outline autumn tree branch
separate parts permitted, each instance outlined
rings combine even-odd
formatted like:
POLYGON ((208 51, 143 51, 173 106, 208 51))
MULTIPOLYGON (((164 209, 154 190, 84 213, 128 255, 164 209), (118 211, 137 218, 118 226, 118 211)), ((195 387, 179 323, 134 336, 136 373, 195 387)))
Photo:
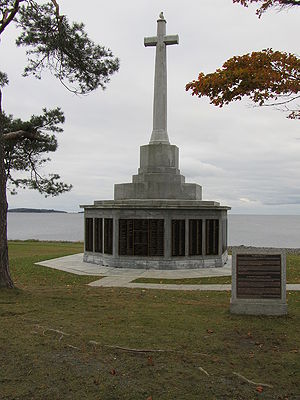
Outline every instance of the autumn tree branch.
MULTIPOLYGON (((186 90, 191 90, 192 94, 198 97, 208 96, 212 105, 222 107, 234 101, 240 100, 244 97, 248 97, 252 101, 260 106, 264 106, 268 105, 275 106, 287 104, 298 99, 300 91, 300 59, 293 54, 267 49, 258 52, 254 52, 241 56, 235 56, 225 62, 221 68, 212 73, 206 74, 200 73, 197 80, 194 80, 186 85, 186 90)), ((296 110, 289 118, 295 118, 299 115, 296 110)))

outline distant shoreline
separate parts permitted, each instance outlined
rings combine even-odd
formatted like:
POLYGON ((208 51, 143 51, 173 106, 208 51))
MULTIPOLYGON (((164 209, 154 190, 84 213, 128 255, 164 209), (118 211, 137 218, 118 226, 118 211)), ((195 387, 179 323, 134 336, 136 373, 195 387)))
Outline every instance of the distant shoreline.
POLYGON ((67 214, 67 212, 65 211, 50 209, 40 209, 22 208, 15 208, 13 209, 9 209, 8 212, 11 213, 63 213, 67 214))

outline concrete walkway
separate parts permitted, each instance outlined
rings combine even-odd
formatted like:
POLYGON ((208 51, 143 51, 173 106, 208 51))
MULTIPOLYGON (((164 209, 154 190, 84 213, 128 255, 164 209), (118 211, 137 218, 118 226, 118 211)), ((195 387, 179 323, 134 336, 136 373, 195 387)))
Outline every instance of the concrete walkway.
MULTIPOLYGON (((207 268, 195 269, 173 270, 130 269, 109 267, 83 262, 83 253, 77 254, 36 263, 38 265, 63 271, 79 275, 94 276, 100 276, 105 277, 89 283, 89 286, 96 287, 119 287, 132 288, 153 289, 176 290, 185 290, 189 291, 193 290, 204 291, 231 291, 231 284, 204 284, 200 285, 178 284, 174 284, 132 283, 133 280, 140 278, 171 279, 177 279, 224 276, 231 276, 231 255, 226 265, 221 268, 207 268)), ((300 284, 287 284, 287 290, 295 290, 300 291, 300 284)))

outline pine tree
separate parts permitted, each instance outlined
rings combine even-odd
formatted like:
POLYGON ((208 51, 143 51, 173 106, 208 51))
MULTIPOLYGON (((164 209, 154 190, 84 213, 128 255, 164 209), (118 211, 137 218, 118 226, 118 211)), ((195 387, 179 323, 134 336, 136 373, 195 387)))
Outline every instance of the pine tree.
MULTIPOLYGON (((60 14, 59 4, 54 0, 40 4, 32 0, 0 0, 0 36, 10 25, 15 24, 20 31, 15 45, 27 47, 27 64, 24 69, 24 76, 32 75, 41 80, 43 70, 48 70, 70 91, 77 94, 87 94, 100 87, 104 90, 112 74, 119 69, 119 61, 110 50, 93 42, 86 34, 83 23, 70 23, 66 16, 60 14)), ((64 114, 59 107, 52 110, 43 109, 42 115, 34 115, 26 122, 5 113, 2 100, 3 90, 9 82, 6 73, 0 71, 0 287, 13 288, 13 282, 10 276, 7 241, 7 189, 14 192, 19 188, 29 188, 34 189, 47 196, 55 196, 70 190, 72 186, 61 181, 59 175, 53 174, 46 176, 40 174, 40 167, 50 159, 44 155, 56 151, 57 145, 56 134, 62 132, 61 125, 64 121, 64 114), (22 179, 13 174, 22 171, 22 179), (28 176, 24 177, 24 171, 28 176)))

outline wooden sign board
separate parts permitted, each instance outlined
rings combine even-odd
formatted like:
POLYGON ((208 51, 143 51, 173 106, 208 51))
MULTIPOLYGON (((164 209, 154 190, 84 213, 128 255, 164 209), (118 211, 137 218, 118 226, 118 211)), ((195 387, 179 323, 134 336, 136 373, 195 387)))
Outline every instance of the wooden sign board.
POLYGON ((237 298, 281 298, 281 258, 280 254, 238 254, 236 262, 237 267, 236 270, 237 277, 236 282, 237 298))
POLYGON ((286 296, 286 262, 285 251, 278 249, 262 249, 241 247, 233 249, 232 260, 232 292, 230 309, 232 313, 243 314, 251 314, 258 315, 262 314, 269 315, 282 315, 287 313, 286 296))

